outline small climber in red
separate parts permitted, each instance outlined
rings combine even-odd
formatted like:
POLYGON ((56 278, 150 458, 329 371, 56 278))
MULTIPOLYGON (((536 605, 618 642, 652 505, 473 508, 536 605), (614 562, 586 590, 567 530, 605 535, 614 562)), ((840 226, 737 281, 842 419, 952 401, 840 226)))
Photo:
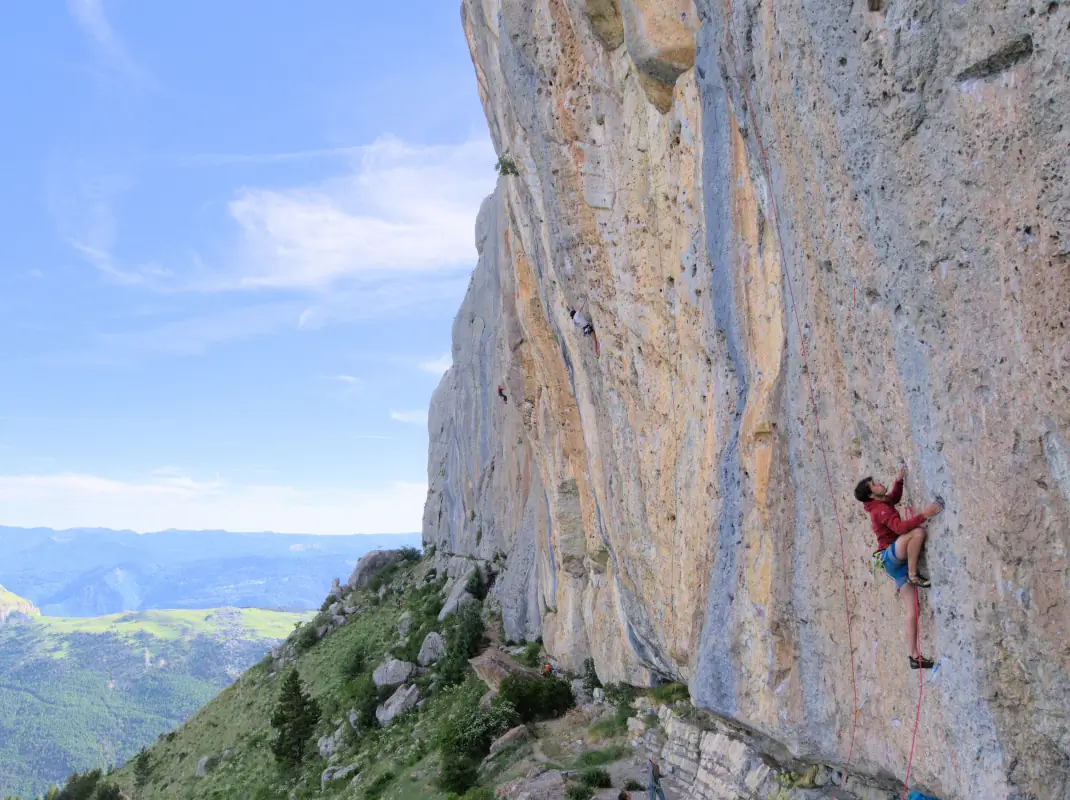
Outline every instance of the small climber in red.
MULTIPOLYGON (((909 582, 915 590, 931 586, 931 582, 918 571, 918 560, 927 535, 920 526, 943 510, 939 503, 931 503, 919 513, 903 521, 894 506, 901 500, 906 469, 904 465, 899 471, 891 491, 871 477, 864 478, 855 488, 855 496, 864 506, 871 519, 872 528, 878 539, 878 555, 886 571, 896 582, 897 592, 909 582)), ((907 638, 910 650, 910 668, 915 669, 931 669, 934 662, 922 656, 918 646, 918 607, 914 593, 902 593, 907 609, 907 638)))
POLYGON ((506 403, 508 402, 507 397, 504 392, 503 388, 500 384, 497 388, 498 395, 502 400, 502 401, 506 403))

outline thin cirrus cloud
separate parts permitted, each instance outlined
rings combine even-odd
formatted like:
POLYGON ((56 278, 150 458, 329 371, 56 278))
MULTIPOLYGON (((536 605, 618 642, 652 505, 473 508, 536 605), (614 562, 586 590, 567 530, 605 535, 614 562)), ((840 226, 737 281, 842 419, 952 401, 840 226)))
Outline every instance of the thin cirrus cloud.
POLYGON ((390 417, 392 420, 408 424, 421 425, 426 426, 428 421, 428 412, 425 410, 391 410, 390 417))
POLYGON ((155 84, 150 74, 131 57, 125 46, 116 33, 106 16, 102 0, 69 0, 68 8, 75 22, 90 41, 104 66, 133 84, 142 87, 149 87, 155 84))
POLYGON ((446 353, 437 359, 420 363, 420 369, 424 371, 440 377, 452 366, 452 359, 450 354, 446 353))
POLYGON ((45 526, 60 529, 75 527, 101 527, 148 532, 169 528, 328 534, 418 532, 427 485, 400 481, 360 490, 323 488, 305 489, 287 485, 230 483, 222 480, 198 481, 169 469, 140 481, 124 481, 93 475, 70 473, 39 475, 0 475, 0 500, 5 510, 5 524, 30 527, 45 526))

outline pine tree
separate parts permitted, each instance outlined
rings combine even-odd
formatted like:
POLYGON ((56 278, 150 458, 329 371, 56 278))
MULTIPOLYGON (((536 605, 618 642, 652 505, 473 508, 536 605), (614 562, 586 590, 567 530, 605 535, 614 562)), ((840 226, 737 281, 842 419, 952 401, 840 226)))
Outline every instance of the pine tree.
POLYGON ((271 725, 277 732, 272 744, 272 750, 278 762, 287 768, 296 768, 303 762, 310 745, 314 730, 321 717, 321 712, 317 703, 305 690, 296 669, 292 668, 284 678, 282 689, 278 704, 271 718, 271 725))
POLYGON ((149 753, 146 748, 142 748, 136 757, 134 763, 135 787, 140 795, 151 781, 152 775, 152 766, 149 753))

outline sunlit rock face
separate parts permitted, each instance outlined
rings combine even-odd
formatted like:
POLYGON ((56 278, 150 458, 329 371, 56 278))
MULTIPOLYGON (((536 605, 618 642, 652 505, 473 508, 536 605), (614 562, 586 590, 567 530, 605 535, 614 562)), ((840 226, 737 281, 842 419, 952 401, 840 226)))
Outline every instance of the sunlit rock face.
POLYGON ((1070 794, 1070 581, 1067 560, 1070 520, 1070 133, 1070 7, 1056 3, 881 3, 771 3, 671 0, 465 0, 461 12, 492 137, 521 174, 501 179, 476 224, 480 260, 454 326, 453 363, 433 399, 425 541, 437 545, 441 566, 457 576, 477 562, 493 573, 507 639, 543 638, 551 655, 574 671, 592 656, 603 681, 685 680, 696 703, 780 742, 796 757, 843 765, 851 745, 854 663, 858 708, 852 771, 903 779, 914 719, 918 674, 907 669, 903 605, 886 575, 869 570, 875 539, 851 489, 866 474, 889 479, 902 459, 910 464, 906 501, 918 506, 939 494, 948 510, 928 525, 927 566, 935 587, 922 596, 923 649, 941 661, 926 688, 911 778, 942 798, 1064 797, 1070 794), (594 323, 600 354, 568 316, 577 307, 594 323), (849 631, 837 514, 842 524, 849 631))

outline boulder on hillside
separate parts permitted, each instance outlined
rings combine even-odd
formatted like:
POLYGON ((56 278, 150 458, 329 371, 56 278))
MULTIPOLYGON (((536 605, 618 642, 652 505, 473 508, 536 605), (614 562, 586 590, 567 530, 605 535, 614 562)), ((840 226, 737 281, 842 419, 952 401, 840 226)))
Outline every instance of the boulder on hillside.
POLYGON ((387 686, 395 686, 407 682, 415 672, 416 666, 409 662, 401 661, 397 659, 390 659, 377 667, 373 673, 373 682, 378 689, 387 686))
POLYGON ((400 637, 406 637, 409 633, 412 626, 412 613, 406 610, 399 618, 397 629, 400 637))
POLYGON ((401 686, 385 703, 376 708, 376 717, 381 726, 385 727, 399 716, 415 707, 420 699, 419 689, 415 685, 401 686))
POLYGON ((452 594, 447 600, 442 609, 438 617, 438 621, 444 621, 450 614, 454 613, 464 605, 479 602, 470 594, 465 590, 460 592, 456 597, 452 594))
POLYGON ((489 754, 493 755, 504 749, 516 744, 526 741, 531 737, 531 733, 526 725, 520 725, 511 729, 493 742, 490 747, 489 754))
POLYGON ((359 777, 359 765, 354 764, 342 767, 329 767, 322 772, 321 777, 321 793, 325 792, 328 784, 348 779, 355 774, 359 777))
POLYGON ((195 773, 196 777, 201 778, 206 777, 208 773, 220 763, 221 759, 220 755, 215 753, 203 756, 198 762, 195 773))
POLYGON ((438 616, 438 621, 443 621, 446 617, 455 612, 464 604, 468 602, 475 602, 475 598, 466 590, 469 579, 475 570, 474 566, 470 565, 454 582, 438 616))
POLYGON ((389 567, 402 562, 406 558, 402 550, 376 550, 368 553, 361 558, 347 582, 347 587, 352 590, 364 589, 374 577, 389 567))
POLYGON ((333 734, 321 737, 317 742, 317 748, 320 755, 329 762, 335 758, 339 753, 344 743, 346 732, 344 724, 337 727, 333 734))
POLYGON ((446 644, 442 635, 437 632, 429 632, 425 638, 418 655, 418 663, 422 666, 427 666, 439 660, 446 652, 446 644))
POLYGON ((506 783, 496 788, 496 797, 506 800, 557 800, 563 797, 567 786, 567 774, 559 770, 532 770, 538 774, 530 774, 526 777, 522 777, 506 783))
POLYGON ((502 680, 509 675, 532 679, 540 679, 540 674, 537 670, 525 667, 505 653, 495 648, 490 648, 475 658, 468 660, 478 677, 486 683, 491 689, 498 691, 502 680))

